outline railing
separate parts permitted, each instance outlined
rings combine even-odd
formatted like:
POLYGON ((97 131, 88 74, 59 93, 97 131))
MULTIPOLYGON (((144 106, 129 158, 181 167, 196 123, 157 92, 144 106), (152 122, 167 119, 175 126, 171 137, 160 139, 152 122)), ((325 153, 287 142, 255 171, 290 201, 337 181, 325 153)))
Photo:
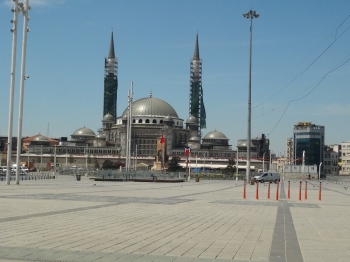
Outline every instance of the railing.
MULTIPOLYGON (((55 173, 53 172, 29 172, 31 173, 22 174, 19 176, 19 180, 34 180, 51 179, 55 179, 56 177, 55 173)), ((15 175, 11 175, 10 177, 10 181, 14 181, 16 180, 16 176, 15 175)), ((0 176, 0 181, 6 181, 6 176, 0 176)))
POLYGON ((99 170, 93 175, 97 179, 109 180, 132 181, 142 180, 147 181, 156 181, 163 180, 172 181, 185 180, 186 176, 186 173, 182 172, 163 172, 141 171, 132 171, 128 172, 124 171, 108 170, 99 170))

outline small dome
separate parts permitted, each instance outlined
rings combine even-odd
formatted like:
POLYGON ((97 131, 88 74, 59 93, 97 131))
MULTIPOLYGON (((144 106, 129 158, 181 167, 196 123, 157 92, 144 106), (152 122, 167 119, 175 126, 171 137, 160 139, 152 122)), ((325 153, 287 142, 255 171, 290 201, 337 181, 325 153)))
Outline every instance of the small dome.
POLYGON ((34 138, 33 141, 47 142, 49 140, 47 138, 39 134, 39 135, 34 138))
POLYGON ((221 132, 215 130, 215 131, 210 132, 206 135, 205 135, 203 139, 221 139, 228 140, 228 138, 221 132))
POLYGON ((84 127, 82 128, 81 128, 75 131, 71 136, 84 136, 95 137, 96 135, 91 129, 84 127))
POLYGON ((99 139, 104 139, 105 141, 106 137, 105 134, 99 134, 94 138, 99 139))
POLYGON ((125 121, 129 120, 128 119, 128 116, 126 114, 122 116, 122 120, 125 121))
MULTIPOLYGON (((237 147, 247 147, 247 140, 239 140, 237 144, 237 147)), ((255 147, 255 146, 252 142, 251 144, 251 148, 255 147)))
POLYGON ((169 116, 164 117, 163 121, 166 122, 172 122, 173 120, 173 118, 172 117, 168 115, 169 116))
POLYGON ((190 141, 199 142, 200 140, 200 138, 198 137, 192 137, 188 140, 190 141))
POLYGON ((103 118, 102 122, 114 122, 114 118, 111 114, 107 113, 109 114, 106 114, 103 118))
MULTIPOLYGON (((152 97, 147 97, 149 98, 143 98, 136 101, 132 103, 132 115, 135 116, 140 117, 145 116, 149 117, 158 116, 167 116, 167 115, 178 118, 178 116, 176 112, 172 106, 163 100, 152 97)), ((127 115, 129 110, 125 109, 122 115, 127 115)))
POLYGON ((185 123, 188 124, 193 124, 197 125, 198 124, 198 120, 194 116, 190 115, 187 119, 185 123))

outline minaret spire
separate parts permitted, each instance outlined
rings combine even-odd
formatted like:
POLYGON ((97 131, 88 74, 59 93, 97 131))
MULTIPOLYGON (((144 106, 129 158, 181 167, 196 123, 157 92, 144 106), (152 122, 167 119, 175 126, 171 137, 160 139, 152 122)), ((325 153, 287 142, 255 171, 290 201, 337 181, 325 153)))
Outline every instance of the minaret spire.
POLYGON ((200 60, 199 51, 198 36, 198 30, 197 32, 195 46, 193 58, 193 60, 200 60))
POLYGON ((201 135, 201 129, 206 128, 206 114, 205 110, 203 97, 202 80, 202 62, 200 59, 199 53, 198 34, 197 30, 193 59, 192 57, 190 68, 190 91, 189 112, 189 116, 193 116, 197 119, 198 123, 197 129, 199 138, 201 135))
POLYGON ((116 121, 117 113, 117 101, 118 79, 118 62, 116 56, 115 58, 113 31, 112 31, 110 40, 110 44, 108 57, 105 61, 105 66, 104 89, 104 96, 103 117, 107 114, 111 114, 116 121))
POLYGON ((115 58, 114 45, 113 30, 111 34, 110 46, 108 58, 115 58))

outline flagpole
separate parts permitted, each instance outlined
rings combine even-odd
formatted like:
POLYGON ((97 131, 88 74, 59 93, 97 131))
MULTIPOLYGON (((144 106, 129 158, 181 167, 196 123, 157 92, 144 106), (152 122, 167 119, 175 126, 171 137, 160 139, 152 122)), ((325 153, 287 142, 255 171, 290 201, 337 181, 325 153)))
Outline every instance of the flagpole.
POLYGON ((191 156, 190 158, 191 154, 191 152, 190 150, 189 157, 189 174, 188 181, 190 181, 191 170, 190 165, 190 160, 191 156))

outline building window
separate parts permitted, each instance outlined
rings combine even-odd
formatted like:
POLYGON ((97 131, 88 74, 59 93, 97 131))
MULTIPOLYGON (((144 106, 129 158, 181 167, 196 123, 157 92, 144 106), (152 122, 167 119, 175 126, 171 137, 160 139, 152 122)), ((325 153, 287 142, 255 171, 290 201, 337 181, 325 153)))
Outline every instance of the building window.
POLYGON ((142 119, 140 119, 139 118, 138 123, 142 123, 142 119))
POLYGON ((157 123, 157 120, 155 119, 153 119, 152 123, 157 123))
POLYGON ((146 118, 145 123, 149 123, 150 122, 148 118, 147 120, 146 118))

